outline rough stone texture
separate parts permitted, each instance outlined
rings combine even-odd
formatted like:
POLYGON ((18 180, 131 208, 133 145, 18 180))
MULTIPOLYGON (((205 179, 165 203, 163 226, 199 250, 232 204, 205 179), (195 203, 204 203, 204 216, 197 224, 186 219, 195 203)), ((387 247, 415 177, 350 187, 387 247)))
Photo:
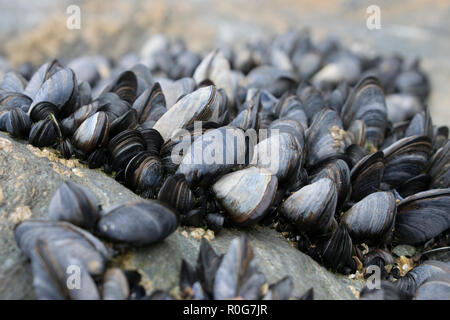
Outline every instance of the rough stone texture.
MULTIPOLYGON (((98 198, 104 207, 139 197, 99 171, 87 169, 75 160, 69 161, 56 157, 52 150, 45 149, 41 150, 16 140, 4 133, 0 133, 0 299, 12 299, 33 298, 31 267, 17 246, 13 236, 13 227, 19 221, 30 218, 46 218, 46 211, 52 195, 63 180, 70 179, 90 189, 98 198)), ((231 240, 242 232, 246 232, 254 249, 260 270, 264 272, 270 284, 289 274, 294 279, 295 295, 299 296, 310 287, 314 287, 316 299, 354 299, 353 295, 347 286, 350 284, 359 289, 362 283, 343 280, 343 276, 337 276, 329 272, 309 257, 291 246, 279 233, 263 227, 241 230, 223 230, 210 242, 218 252, 224 253, 231 240)), ((198 229, 179 228, 175 233, 161 243, 149 247, 130 250, 113 259, 112 263, 120 265, 125 268, 136 268, 144 273, 143 282, 147 290, 157 288, 170 289, 178 285, 178 276, 182 257, 193 265, 197 259, 199 243, 198 229)))

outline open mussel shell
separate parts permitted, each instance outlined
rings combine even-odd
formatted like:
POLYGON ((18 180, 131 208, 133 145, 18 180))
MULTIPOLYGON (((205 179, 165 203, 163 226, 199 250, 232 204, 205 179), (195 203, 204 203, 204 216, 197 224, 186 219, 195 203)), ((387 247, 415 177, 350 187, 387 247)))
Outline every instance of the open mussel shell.
POLYGON ((161 186, 163 182, 164 168, 159 158, 159 157, 153 155, 147 151, 143 151, 131 158, 125 169, 125 180, 127 185, 141 195, 146 198, 155 196, 156 188, 161 186))
POLYGON ((335 159, 337 160, 332 160, 311 173, 310 174, 311 184, 323 178, 329 178, 335 183, 337 195, 337 209, 341 208, 342 206, 349 197, 352 191, 350 180, 350 171, 348 166, 346 162, 340 159, 335 159))
POLYGON ((75 132, 72 139, 76 147, 82 151, 86 153, 90 153, 94 148, 104 146, 108 142, 109 136, 109 130, 110 126, 107 114, 101 111, 94 114, 85 120, 78 128, 75 132))
POLYGON ((139 245, 146 245, 161 241, 174 232, 178 225, 178 220, 176 212, 171 208, 156 200, 142 201, 139 200, 113 206, 105 210, 104 214, 97 224, 97 228, 99 235, 107 239, 117 242, 139 245))
POLYGON ((385 130, 387 126, 387 109, 384 94, 378 79, 372 76, 370 76, 360 80, 356 86, 351 91, 341 111, 342 119, 345 127, 349 127, 352 121, 357 120, 362 120, 366 126, 366 140, 372 143, 376 147, 380 145, 384 139, 385 130))
POLYGON ((230 127, 223 127, 207 131, 200 137, 195 140, 190 146, 177 169, 176 173, 185 175, 186 180, 189 185, 203 184, 215 180, 222 175, 241 165, 245 165, 246 149, 246 145, 244 133, 241 129, 230 127))
POLYGON ((163 185, 162 185, 158 194, 158 200, 166 203, 177 210, 180 214, 184 214, 191 210, 195 203, 195 198, 193 193, 187 184, 185 179, 183 175, 170 175, 165 181, 163 185))
POLYGON ((337 195, 335 183, 331 179, 323 178, 315 182, 300 189, 284 201, 281 207, 281 212, 299 231, 304 232, 312 236, 316 236, 325 233, 329 230, 336 209, 337 199, 337 195))
POLYGON ((323 109, 320 113, 315 116, 313 122, 306 132, 306 141, 309 148, 308 158, 308 162, 310 166, 316 165, 320 161, 333 155, 343 154, 345 150, 345 131, 343 130, 343 126, 338 114, 333 109, 323 109))
POLYGON ((106 271, 103 277, 102 296, 103 300, 127 300, 130 295, 130 290, 127 278, 125 274, 121 269, 117 268, 111 268, 106 271))
POLYGON ((320 260, 324 265, 337 271, 346 274, 354 272, 357 263, 352 259, 353 251, 353 247, 352 240, 345 226, 340 224, 338 227, 334 229, 329 239, 320 240, 316 249, 316 254, 320 260))
POLYGON ((216 198, 225 209, 233 221, 239 225, 251 225, 256 223, 265 216, 275 197, 278 184, 277 178, 265 169, 256 167, 250 167, 245 169, 236 171, 228 174, 219 179, 211 188, 216 198))
POLYGON ((31 122, 29 116, 23 111, 19 108, 14 108, 8 112, 8 116, 5 120, 5 128, 8 133, 15 137, 25 138, 28 136, 31 126, 31 122))
POLYGON ((416 292, 419 287, 429 279, 435 276, 449 274, 450 272, 450 264, 440 261, 432 260, 428 260, 409 271, 405 276, 397 280, 395 284, 401 291, 408 295, 412 295, 416 292))
POLYGON ((53 220, 66 221, 85 229, 92 229, 99 218, 99 205, 97 200, 93 194, 87 189, 77 184, 70 181, 64 181, 56 191, 50 202, 49 209, 49 217, 53 220))
POLYGON ((407 181, 420 174, 424 171, 428 162, 432 149, 430 138, 425 136, 411 136, 399 140, 383 150, 385 162, 385 167, 382 181, 395 188, 399 187, 407 181))
POLYGON ((264 168, 271 172, 272 174, 276 175, 280 183, 291 177, 295 173, 297 172, 299 166, 302 167, 301 156, 303 150, 299 148, 299 146, 294 136, 289 133, 283 133, 276 134, 271 134, 270 137, 260 142, 254 147, 253 158, 250 163, 259 167, 264 168))
POLYGON ((391 235, 396 213, 396 200, 394 194, 391 192, 376 192, 369 195, 351 207, 342 217, 342 222, 347 228, 353 240, 357 243, 367 241, 370 243, 384 242, 391 235))
POLYGON ((443 275, 435 276, 429 279, 423 284, 418 288, 414 296, 414 300, 450 300, 450 274, 446 273, 448 274, 443 275))
POLYGON ((115 170, 119 170, 124 169, 130 160, 139 153, 145 150, 145 141, 140 131, 136 129, 128 129, 121 132, 109 141, 108 145, 108 149, 111 155, 111 164, 115 170))
POLYGON ((352 168, 351 173, 352 193, 351 197, 353 201, 358 201, 362 199, 368 195, 379 190, 383 175, 384 171, 384 165, 383 152, 379 151, 364 157, 352 168))
POLYGON ((450 228, 450 188, 445 189, 435 189, 422 192, 406 198, 399 203, 397 218, 395 226, 395 237, 401 243, 414 244, 424 242, 438 235, 442 232, 450 228))
POLYGON ((103 274, 109 254, 102 242, 90 233, 67 222, 61 221, 55 221, 33 220, 29 219, 22 222, 17 225, 14 230, 15 240, 27 257, 32 258, 37 241, 41 240, 54 245, 75 259, 79 260, 82 265, 86 267, 89 273, 93 275, 99 275, 103 274))
POLYGON ((177 129, 184 128, 195 122, 193 121, 217 121, 220 115, 219 111, 221 99, 219 97, 219 93, 215 86, 210 85, 202 87, 180 99, 179 101, 166 112, 162 116, 155 124, 153 128, 157 130, 166 141, 171 138, 177 129))
POLYGON ((40 239, 36 242, 31 258, 33 275, 33 285, 36 298, 42 300, 59 300, 63 299, 86 300, 96 300, 100 299, 99 293, 96 284, 93 279, 89 274, 85 265, 60 246, 51 242, 40 239), (79 279, 73 279, 72 274, 77 273, 79 279))
POLYGON ((39 121, 33 124, 30 131, 28 139, 29 143, 37 147, 44 147, 53 145, 62 137, 59 125, 54 117, 50 116, 49 118, 39 121))

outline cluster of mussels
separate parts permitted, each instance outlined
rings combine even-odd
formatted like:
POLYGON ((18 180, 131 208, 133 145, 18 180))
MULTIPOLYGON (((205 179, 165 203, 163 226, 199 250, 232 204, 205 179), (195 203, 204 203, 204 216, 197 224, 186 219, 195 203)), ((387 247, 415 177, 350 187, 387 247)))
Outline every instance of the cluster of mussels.
MULTIPOLYGON (((384 269, 394 259, 390 251, 394 244, 431 245, 448 241, 450 222, 450 145, 448 127, 434 125, 425 103, 430 90, 428 81, 417 60, 394 56, 380 56, 344 46, 334 37, 313 42, 308 32, 290 31, 266 43, 246 44, 234 50, 224 45, 202 58, 187 49, 182 41, 171 41, 163 35, 152 36, 140 53, 128 53, 114 66, 104 57, 84 56, 71 61, 65 67, 55 60, 45 64, 32 74, 22 75, 13 71, 6 73, 0 86, 0 128, 14 136, 24 138, 37 147, 49 146, 59 150, 63 157, 76 157, 93 168, 102 167, 118 181, 142 196, 164 202, 176 211, 182 225, 207 227, 216 231, 228 226, 242 227, 260 223, 274 227, 298 243, 299 247, 327 267, 342 273, 352 273, 374 264, 384 269), (269 134, 249 137, 252 131, 268 130, 269 134)), ((111 213, 98 221, 98 231, 111 240, 139 244, 150 243, 161 235, 143 235, 130 227, 125 215, 111 213)), ((146 224, 161 223, 168 230, 175 227, 165 214, 156 214, 161 206, 145 204, 143 209, 133 205, 134 210, 121 206, 111 211, 129 211, 144 230, 146 224), (156 212, 152 219, 140 218, 148 208, 156 212)), ((433 285, 414 276, 417 267, 401 280, 398 272, 383 273, 383 277, 410 295, 421 285, 433 285)), ((450 289, 448 266, 436 285, 443 286, 448 297, 450 289)), ((202 289, 212 295, 211 286, 202 289)))
MULTIPOLYGON (((58 189, 51 200, 48 211, 50 220, 35 220, 31 219, 20 222, 15 228, 15 238, 19 246, 31 261, 35 294, 38 299, 96 299, 114 300, 137 299, 174 299, 172 295, 162 290, 154 290, 147 295, 145 290, 140 284, 141 276, 137 270, 125 270, 115 267, 108 267, 113 252, 104 245, 93 233, 107 239, 138 245, 154 243, 162 240, 172 233, 178 227, 178 213, 158 200, 139 200, 113 206, 102 210, 95 196, 88 189, 67 180, 58 189)), ((234 239, 225 255, 218 255, 207 241, 202 237, 197 264, 195 268, 183 259, 180 274, 180 293, 175 298, 204 300, 209 299, 265 299, 278 300, 291 298, 293 287, 292 278, 286 277, 268 287, 265 275, 258 271, 251 246, 244 234, 239 238, 234 239)), ((313 299, 313 289, 310 288, 300 299, 313 299)))

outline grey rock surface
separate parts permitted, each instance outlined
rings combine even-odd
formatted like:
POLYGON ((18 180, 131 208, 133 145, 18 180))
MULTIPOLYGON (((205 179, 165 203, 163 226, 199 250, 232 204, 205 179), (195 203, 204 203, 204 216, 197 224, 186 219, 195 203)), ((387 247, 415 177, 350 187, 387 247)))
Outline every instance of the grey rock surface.
MULTIPOLYGON (((100 171, 88 169, 74 160, 65 160, 57 157, 53 150, 36 148, 23 142, 18 141, 6 134, 0 132, 0 299, 33 299, 33 294, 31 269, 29 263, 15 243, 13 232, 14 225, 21 220, 32 218, 47 218, 46 210, 53 194, 63 180, 69 179, 90 189, 96 196, 104 207, 139 197, 100 171)), ((260 270, 266 275, 268 282, 272 283, 289 274, 294 279, 294 296, 299 296, 313 286, 316 299, 355 299, 348 285, 350 284, 359 289, 362 285, 331 273, 307 256, 292 246, 276 231, 263 227, 240 230, 223 230, 210 242, 217 252, 224 253, 231 240, 242 232, 246 232, 254 250, 260 270)), ((129 250, 113 259, 111 263, 126 268, 137 268, 143 275, 143 283, 147 290, 159 288, 170 290, 178 285, 178 276, 182 257, 192 264, 196 263, 202 230, 179 227, 175 233, 161 243, 148 247, 129 250)))

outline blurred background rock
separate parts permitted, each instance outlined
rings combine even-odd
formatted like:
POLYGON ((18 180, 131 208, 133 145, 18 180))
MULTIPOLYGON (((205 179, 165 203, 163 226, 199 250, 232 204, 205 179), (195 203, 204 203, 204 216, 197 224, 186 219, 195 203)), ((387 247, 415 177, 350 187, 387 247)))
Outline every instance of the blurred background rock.
POLYGON ((349 44, 357 42, 364 50, 373 50, 385 54, 399 53, 407 57, 421 56, 423 69, 430 75, 432 91, 429 101, 434 122, 440 125, 450 125, 450 40, 450 1, 446 0, 346 0, 323 1, 315 0, 227 0, 189 0, 185 1, 171 0, 113 0, 109 1, 43 0, 38 1, 16 0, 0 0, 0 54, 15 68, 26 60, 38 65, 52 57, 57 57, 66 62, 78 55, 99 53, 115 59, 131 51, 138 51, 150 35, 162 32, 172 37, 183 37, 190 49, 205 52, 221 43, 236 44, 247 41, 256 41, 292 29, 310 28, 314 39, 333 34, 349 44), (66 26, 66 8, 73 3, 81 8, 81 30, 69 30, 66 26), (381 30, 370 30, 366 27, 367 7, 374 4, 381 8, 381 30))

